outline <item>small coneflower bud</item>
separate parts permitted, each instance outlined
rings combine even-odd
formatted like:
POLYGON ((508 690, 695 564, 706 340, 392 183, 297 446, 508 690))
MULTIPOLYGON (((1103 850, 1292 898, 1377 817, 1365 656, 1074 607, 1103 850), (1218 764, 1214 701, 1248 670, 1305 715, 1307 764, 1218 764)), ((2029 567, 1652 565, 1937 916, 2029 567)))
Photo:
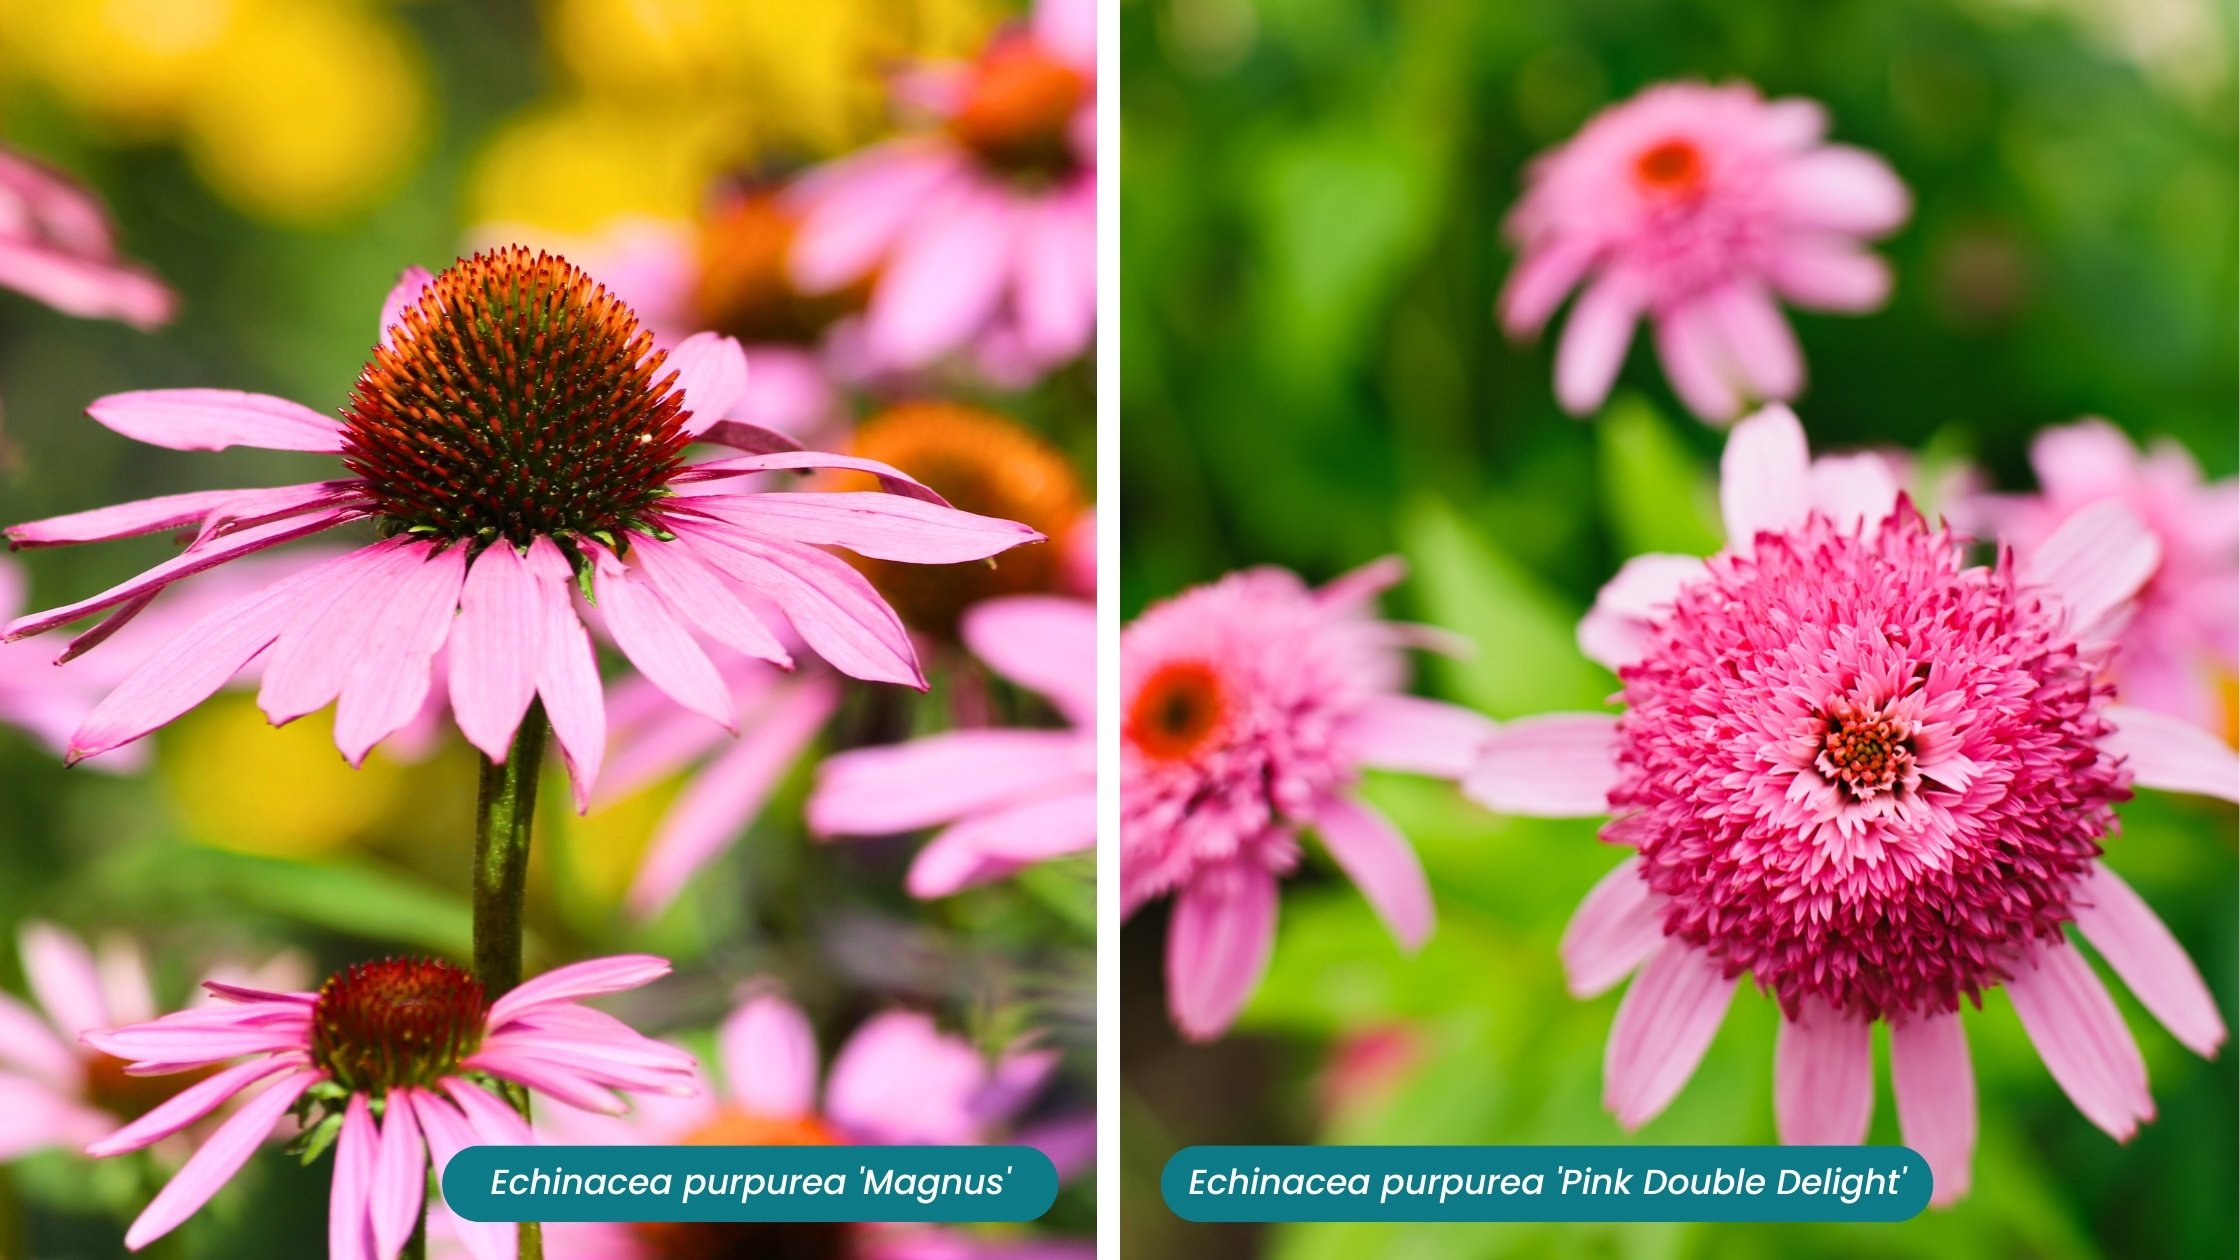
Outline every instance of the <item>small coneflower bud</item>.
POLYGON ((522 548, 539 537, 584 536, 620 540, 628 531, 646 528, 690 442, 684 396, 632 310, 563 258, 514 246, 478 254, 439 273, 391 327, 357 382, 344 418, 341 452, 389 531, 446 540, 504 539, 522 548))

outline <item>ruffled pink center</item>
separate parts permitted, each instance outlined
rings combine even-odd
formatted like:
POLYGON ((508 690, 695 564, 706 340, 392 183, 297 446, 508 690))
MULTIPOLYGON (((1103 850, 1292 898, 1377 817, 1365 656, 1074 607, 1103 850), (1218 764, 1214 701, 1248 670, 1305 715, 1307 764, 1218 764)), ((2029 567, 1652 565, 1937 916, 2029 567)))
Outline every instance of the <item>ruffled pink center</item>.
POLYGON ((2000 566, 1965 568, 1959 543, 1904 505, 1878 526, 1854 533, 1817 516, 1786 534, 1761 534, 1748 552, 1714 558, 1707 576, 1683 589, 1644 660, 1622 671, 1627 711, 1620 721, 1620 775, 1608 837, 1640 849, 1642 876, 1661 899, 1664 930, 1710 953, 1730 974, 1749 973, 1793 1014, 1810 998, 1870 1017, 1946 1011, 2004 979, 2029 945, 2058 936, 2129 778, 2098 746, 2111 689, 2101 662, 2081 655, 2059 615, 2000 566))

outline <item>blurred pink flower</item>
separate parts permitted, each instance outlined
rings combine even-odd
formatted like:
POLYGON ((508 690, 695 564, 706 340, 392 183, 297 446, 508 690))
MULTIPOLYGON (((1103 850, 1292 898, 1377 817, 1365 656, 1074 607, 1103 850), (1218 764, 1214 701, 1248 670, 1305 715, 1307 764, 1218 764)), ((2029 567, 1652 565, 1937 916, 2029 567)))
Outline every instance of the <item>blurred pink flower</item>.
POLYGON ((1297 832, 1310 826, 1402 944, 1412 951, 1434 925, 1431 893, 1409 841, 1355 792, 1364 767, 1460 778, 1493 728, 1489 720, 1457 707, 1400 693, 1405 668, 1399 649, 1419 635, 1373 617, 1373 597, 1400 577, 1398 561, 1385 561, 1354 572, 1316 591, 1285 570, 1266 568, 1240 572, 1153 606, 1125 631, 1122 644, 1122 909, 1129 915, 1156 896, 1175 895, 1166 960, 1170 1011, 1185 1036, 1203 1041, 1224 1032, 1260 980, 1274 943, 1278 882, 1298 861, 1297 832))
POLYGON ((259 700, 276 723, 336 704, 336 743, 353 764, 422 711, 442 652, 459 729, 490 758, 501 761, 531 703, 541 700, 584 803, 605 750, 605 716, 595 659, 571 590, 594 593, 621 653, 679 703, 729 727, 737 716, 695 634, 784 666, 791 658, 742 597, 757 593, 778 606, 803 640, 844 674, 923 687, 909 635, 871 585, 823 545, 910 564, 974 561, 1040 537, 1027 527, 957 511, 899 471, 872 461, 800 450, 779 434, 709 418, 728 412, 747 373, 737 342, 706 333, 661 356, 628 310, 563 260, 516 248, 477 255, 435 277, 409 272, 385 306, 382 339, 344 416, 335 420, 283 399, 219 390, 152 391, 106 397, 89 409, 97 420, 131 437, 183 450, 245 445, 340 454, 353 477, 274 489, 180 494, 16 526, 7 535, 18 546, 61 545, 181 529, 198 531, 183 554, 103 593, 8 625, 11 640, 116 610, 71 646, 97 644, 176 581, 288 541, 364 520, 379 526, 381 540, 301 570, 196 622, 124 680, 75 734, 72 759, 129 743, 179 716, 269 650, 259 700), (752 473, 841 467, 872 473, 888 493, 734 493, 723 484, 752 473), (683 452, 696 438, 746 449, 741 457, 686 464, 683 452))
POLYGON ((1084 352, 1094 331, 1096 274, 1095 7, 1093 0, 1037 0, 1031 23, 999 32, 970 67, 916 70, 900 90, 939 119, 942 128, 904 136, 812 172, 797 188, 804 219, 792 253, 795 278, 809 292, 828 292, 870 280, 872 289, 863 324, 863 349, 876 367, 910 370, 962 349, 974 351, 983 370, 1007 382, 1023 382, 1084 352))
POLYGON ((119 320, 144 329, 166 323, 174 313, 176 298, 152 273, 118 254, 110 221, 98 198, 68 177, 16 152, 0 149, 0 287, 13 289, 65 313, 81 317, 119 320))
POLYGON ((1882 305, 1891 286, 1887 266, 1861 243, 1895 230, 1910 214, 1910 194, 1882 159, 1859 148, 1822 142, 1827 120, 1819 104, 1801 99, 1764 100, 1753 86, 1673 83, 1654 86, 1596 116, 1565 145, 1537 159, 1507 227, 1521 254, 1501 296, 1501 319, 1513 337, 1536 334, 1571 290, 1584 283, 1556 351, 1556 393, 1565 410, 1582 415, 1602 404, 1624 360, 1637 319, 1650 318, 1666 375, 1683 401, 1706 421, 1729 422, 1749 403, 1792 399, 1805 383, 1802 355, 1775 298, 1813 309, 1861 313, 1882 305))
POLYGON ((198 1081, 146 1116, 87 1147, 97 1157, 124 1154, 165 1138, 263 1081, 265 1087, 215 1130, 136 1220, 125 1239, 134 1251, 167 1234, 200 1208, 237 1173, 272 1127, 306 1100, 321 1114, 312 1131, 331 1125, 336 1154, 330 1205, 328 1255, 335 1260, 395 1260, 420 1221, 431 1157, 439 1168, 466 1145, 533 1143, 528 1126, 480 1077, 511 1083, 579 1109, 618 1113, 624 1109, 614 1090, 676 1095, 695 1090, 693 1059, 579 1003, 584 999, 641 987, 669 973, 667 961, 642 955, 598 959, 563 967, 525 982, 492 1002, 468 972, 440 961, 401 959, 357 965, 329 979, 318 992, 272 992, 221 984, 208 985, 223 1004, 85 1036, 86 1043, 149 1076, 206 1069, 247 1057, 198 1081))
MULTIPOLYGON (((168 1100, 184 1087, 168 1081, 126 1075, 123 1063, 80 1043, 80 1034, 155 1017, 156 1001, 142 949, 125 938, 104 939, 96 951, 60 928, 33 921, 22 928, 19 950, 35 1007, 0 992, 0 1164, 44 1148, 79 1148, 168 1100)), ((228 969, 227 981, 249 984, 294 983, 303 970, 301 960, 286 954, 256 970, 228 969)))
POLYGON ((2138 597, 2131 621, 2121 629, 2115 666, 2125 701, 2232 737, 2231 689, 2240 670, 2240 480, 2207 482, 2190 452, 2166 438, 2142 453, 2122 432, 2104 420, 2090 419, 2039 433, 2030 450, 2040 489, 2035 495, 1981 495, 1963 501, 1955 515, 1972 527, 1998 535, 2026 562, 2071 515, 2106 500, 2123 501, 2153 531, 2161 545, 2161 560, 2138 597))
POLYGON ((1967 568, 1962 541, 1925 523, 1876 456, 1811 461, 1796 417, 1775 406, 1737 426, 1727 444, 1721 485, 1729 548, 1713 558, 1639 556, 1604 590, 1581 641, 1622 679, 1623 714, 1556 714, 1504 724, 1464 783, 1468 794, 1496 811, 1550 817, 1610 816, 1603 838, 1636 850, 1586 896, 1561 945, 1573 992, 1591 997, 1632 974, 1604 1058, 1605 1103, 1629 1130, 1657 1116, 1687 1081, 1722 1020, 1737 977, 1748 974, 1783 1008, 1774 1069, 1777 1128, 1786 1143, 1847 1144, 1864 1141, 1873 1107, 1872 1024, 1888 1022, 1899 1126, 1929 1162, 1939 1204, 1966 1193, 1976 1129, 1975 1093, 1958 1007, 2003 986, 2050 1072, 2091 1121, 2123 1140, 2154 1113, 2141 1054, 2101 981, 2064 932, 2071 922, 2180 1042, 2208 1056, 2226 1035, 2214 998, 2169 930, 2098 857, 2132 785, 2240 798, 2240 756, 2214 738, 2115 701, 2108 637, 2157 563, 2155 536, 2116 501, 2079 512, 2027 559, 1967 568))
MULTIPOLYGON (((1058 1058, 1051 1050, 1019 1049, 991 1061, 964 1039, 940 1032, 927 1015, 896 1011, 873 1016, 842 1046, 820 1088, 819 1053, 814 1031, 802 1010, 779 996, 751 992, 719 1029, 717 1043, 724 1085, 705 1087, 689 1099, 647 1099, 626 1118, 559 1112, 540 1122, 539 1132, 547 1141, 572 1145, 680 1145, 973 1144, 1015 1141, 1043 1148, 1065 1177, 1085 1169, 1095 1154, 1093 1119, 1075 1115, 1021 1131, 1014 1122, 1045 1091, 1058 1058)), ((554 1260, 682 1260, 718 1254, 801 1254, 812 1239, 806 1253, 849 1260, 1028 1260, 1039 1257, 1085 1260, 1095 1252, 1089 1243, 1036 1239, 983 1240, 966 1231, 924 1225, 783 1223, 634 1224, 630 1223, 553 1223, 546 1227, 546 1254, 554 1260)), ((470 1248, 477 1260, 513 1256, 509 1236, 500 1249, 470 1248)), ((444 1232, 456 1232, 463 1221, 445 1212, 444 1232)))
POLYGON ((964 615, 961 638, 977 657, 1010 681, 1048 697, 1071 726, 1064 730, 1006 729, 954 730, 891 746, 856 749, 826 759, 807 810, 810 827, 824 835, 888 835, 940 825, 944 829, 920 852, 908 875, 908 891, 921 898, 946 896, 966 887, 1007 877, 1026 865, 1091 849, 1095 841, 1096 772, 1095 751, 1096 622, 1092 603, 1047 596, 1016 596, 982 602, 964 615))

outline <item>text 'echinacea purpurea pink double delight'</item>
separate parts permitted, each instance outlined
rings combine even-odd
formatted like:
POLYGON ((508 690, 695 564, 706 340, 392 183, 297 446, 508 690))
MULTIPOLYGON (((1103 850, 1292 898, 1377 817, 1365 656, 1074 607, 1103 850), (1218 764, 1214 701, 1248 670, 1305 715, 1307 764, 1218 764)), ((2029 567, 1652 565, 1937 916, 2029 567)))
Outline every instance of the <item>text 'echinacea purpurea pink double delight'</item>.
POLYGON ((582 803, 595 780, 607 737, 600 679, 576 591, 596 600, 605 630, 638 671, 685 707, 734 728, 732 702, 699 638, 784 667, 792 660, 763 617, 774 604, 803 642, 845 674, 923 687, 909 634, 871 585, 825 546, 907 563, 962 563, 1040 539, 1028 527, 954 510, 903 472, 873 461, 802 450, 784 436, 725 418, 744 385, 746 365, 735 340, 705 333, 659 353, 630 310, 561 258, 509 247, 476 255, 433 277, 410 272, 384 308, 381 340, 339 419, 283 399, 223 390, 164 390, 109 396, 89 408, 95 419, 132 438, 182 450, 242 445, 339 455, 351 476, 273 489, 179 494, 10 527, 16 546, 48 546, 185 530, 193 538, 182 554, 100 594, 10 623, 11 640, 108 612, 66 655, 92 648, 178 580, 285 542, 362 522, 375 525, 379 540, 299 570, 195 623, 118 686, 77 732, 71 755, 87 756, 140 738, 197 704, 254 659, 266 655, 259 702, 275 723, 336 704, 336 744, 353 763, 419 712, 442 664, 454 717, 468 741, 499 763, 535 702, 548 714, 582 803), (817 468, 848 468, 878 477, 879 493, 740 492, 743 477, 817 468), (695 463, 685 456, 696 440, 749 452, 695 463))
POLYGON ((2213 1054, 2226 1030, 2200 974, 2160 920, 2101 860, 2101 844, 2133 786, 2240 798, 2240 756, 2215 736, 2116 702, 2112 637, 2159 557, 2155 536, 2120 502, 2076 514, 2024 562, 2002 548, 1989 565, 1970 564, 1963 540, 1924 521, 1876 455, 1810 459, 1798 420, 1777 406, 1736 427, 1721 466, 1728 547, 1713 558, 1645 555, 1627 563, 1580 627, 1581 646, 1620 675, 1622 714, 1547 715, 1506 724, 1488 741, 1464 791, 1499 812, 1560 817, 1610 816, 1603 838, 1635 850, 1589 893, 1565 934, 1561 953, 1573 991, 1591 997, 1632 976, 1605 1050, 1604 1101, 1628 1129, 1655 1118, 1686 1083, 1720 1024, 1738 978, 1748 975, 1783 1008, 1774 1069, 1777 1128, 1786 1143, 1853 1144, 1865 1139, 1873 1106, 1872 1025, 1887 1023, 1900 1129, 1933 1168, 1938 1203, 1965 1193, 1976 1133, 1974 1085, 1958 1008, 2003 987, 2050 1072, 2091 1121, 2121 1139, 2154 1114, 2143 1060, 2115 1004, 2066 931, 2072 923, 2155 1016, 2192 1050, 2213 1054))

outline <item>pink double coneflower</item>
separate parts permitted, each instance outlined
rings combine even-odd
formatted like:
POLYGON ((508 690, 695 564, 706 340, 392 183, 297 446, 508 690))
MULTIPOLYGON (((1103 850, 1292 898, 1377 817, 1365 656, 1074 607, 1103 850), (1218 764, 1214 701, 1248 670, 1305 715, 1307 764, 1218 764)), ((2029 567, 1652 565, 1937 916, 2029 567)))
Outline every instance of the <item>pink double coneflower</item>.
POLYGON ((68 314, 90 318, 119 320, 145 329, 165 323, 172 317, 177 300, 153 274, 118 253, 112 227, 98 198, 70 178, 20 154, 0 148, 0 287, 14 290, 68 314))
MULTIPOLYGON (((158 1009, 143 950, 127 938, 106 938, 95 949, 59 928, 36 922, 25 925, 20 935, 20 957, 34 1004, 0 992, 0 1163, 40 1149, 77 1149, 169 1100, 185 1086, 171 1079, 128 1075, 124 1063, 79 1041, 82 1034, 153 1017, 158 1009)), ((296 959, 284 956, 255 971, 228 972, 228 980, 251 984, 285 982, 301 970, 296 959)))
POLYGON ((1500 811, 1546 816, 1611 816, 1602 837, 1634 851, 1588 894, 1563 937, 1562 958, 1573 992, 1588 997, 1634 977, 1618 1009, 1604 1061, 1605 1103, 1628 1129, 1656 1117, 1690 1077, 1745 975, 1778 1001, 1783 1016, 1773 1064, 1777 1129, 1786 1143, 1862 1142, 1873 1110, 1872 1025, 1887 1023, 1900 1130, 1934 1170, 1936 1203, 1965 1193, 1976 1132, 1976 1097, 1959 1008, 2003 988, 2050 1072, 2090 1120, 2121 1140, 2154 1113, 2141 1054, 2101 979, 2068 937, 2072 926, 2181 1042, 2207 1056, 2226 1036, 2214 999, 2172 934, 2100 856, 2133 785, 2240 797, 2240 758, 2215 738, 2116 702, 2109 639, 2159 558, 2155 536, 2118 502, 2076 514, 2025 561, 2004 550, 1987 566, 1969 564, 1962 540, 1923 521, 1877 456, 1811 460, 1795 416, 1775 407, 1737 426, 1725 452, 1721 496, 1730 540, 1711 560, 1653 555, 1628 562, 1581 628, 1582 644, 1621 677, 1623 713, 1542 716, 1503 725, 1464 784, 1471 796, 1500 811))
POLYGON ((1174 896, 1167 951, 1168 998, 1175 1022, 1190 1039, 1211 1039, 1226 1029, 1262 976, 1274 942, 1279 881, 1297 866, 1301 831, 1312 829, 1405 948, 1419 946, 1434 926, 1431 893, 1410 842, 1356 792, 1363 769, 1388 769, 1458 779, 1493 726, 1479 714, 1401 693, 1405 670, 1400 649, 1417 635, 1373 616, 1373 598, 1399 577, 1399 563, 1390 560, 1357 571, 1317 590, 1279 568, 1247 570, 1155 605, 1125 631, 1122 644, 1122 906, 1129 915, 1158 896, 1174 896))
MULTIPOLYGON (((965 1039, 943 1032, 923 1013, 891 1011, 874 1016, 852 1034, 823 1073, 815 1030, 797 1005, 764 991, 747 996, 718 1029, 717 1052, 723 1083, 682 1099, 649 1099, 626 1117, 558 1113, 538 1126, 548 1141, 570 1144, 685 1145, 975 1144, 1013 1140, 1043 1148, 1064 1176, 1084 1168, 1094 1152, 1093 1124, 1085 1117, 1067 1117, 1042 1125, 1015 1125, 1048 1089, 1058 1058, 1050 1050, 1021 1049, 990 1059, 965 1039)), ((802 1222, 608 1223, 555 1223, 547 1227, 546 1254, 554 1260, 701 1260, 713 1256, 811 1256, 826 1260, 1052 1260, 1085 1258, 1095 1251, 1088 1243, 1050 1239, 980 1238, 968 1231, 934 1226, 802 1222)), ((454 1233, 466 1222, 448 1216, 444 1225, 454 1233)))
POLYGON ((1750 403, 1792 399, 1804 386, 1805 362, 1778 302, 1820 310, 1858 312, 1880 307, 1891 288, 1888 268, 1862 245, 1899 227, 1911 211, 1908 192, 1880 157, 1853 147, 1823 142, 1827 121, 1819 104, 1801 99, 1765 100, 1752 86, 1674 83, 1655 86, 1600 113, 1563 146, 1539 158, 1529 170, 1527 190, 1507 223, 1521 256, 1501 295, 1501 319, 1513 336, 1534 335, 1574 288, 1581 288, 1556 351, 1556 394, 1565 410, 1582 415, 1602 404, 1626 356, 1637 321, 1649 318, 1664 371, 1681 400, 1706 421, 1729 422, 1750 403))
POLYGON ((811 173, 797 189, 804 217, 792 254, 793 275, 811 293, 872 282, 862 328, 863 350, 879 368, 912 369, 967 348, 999 378, 1029 378, 1086 350, 1095 320, 1095 5, 1092 0, 1038 0, 1030 23, 1001 30, 967 67, 919 70, 906 81, 911 96, 939 119, 940 127, 890 141, 811 173))
POLYGON ((2125 504, 2156 534, 2161 559, 2138 596, 2130 621, 2120 629, 2116 668, 2124 701, 2234 737, 2233 687, 2240 672, 2240 480, 2206 481, 2192 454, 2173 440, 2161 439, 2143 452, 2108 421, 2091 419, 2041 432, 2031 445, 2031 460, 2040 488, 2032 495, 1982 495, 1960 505, 1967 519, 2011 544, 2025 562, 2074 514, 2111 499, 2125 504))
POLYGON ((130 1227, 125 1240, 135 1251, 170 1232, 199 1209, 236 1174, 283 1116, 300 1116, 313 1143, 334 1146, 327 1254, 335 1260, 395 1260, 420 1224, 429 1171, 468 1145, 532 1143, 528 1125, 496 1091, 509 1084, 583 1110, 620 1113, 625 1106, 614 1090, 673 1095, 692 1093, 697 1069, 690 1055, 638 1034, 580 1001, 639 987, 668 974, 666 961, 648 956, 617 956, 554 969, 491 1001, 467 971, 442 961, 406 958, 356 965, 332 977, 317 992, 271 992, 212 982, 219 1004, 85 1036, 86 1044, 123 1062, 132 1076, 204 1073, 170 1101, 87 1148, 94 1156, 122 1155, 164 1139, 244 1094, 239 1109, 215 1129, 130 1227))
POLYGON ((1018 596, 983 602, 964 615, 960 631, 967 647, 996 673, 1049 699, 1071 725, 1065 730, 1009 729, 954 730, 893 746, 858 749, 826 759, 807 811, 811 827, 824 835, 887 835, 936 826, 943 828, 919 854, 906 877, 911 894, 933 898, 1010 875, 1026 865, 1091 849, 1095 840, 1095 612, 1090 603, 1048 596, 1018 596))
POLYGON ((583 802, 596 776, 607 734, 598 670, 576 599, 595 598, 621 654, 680 704, 728 727, 738 718, 700 639, 784 666, 792 659, 748 597, 779 608, 800 639, 844 674, 923 686, 910 638, 880 595, 826 545, 901 563, 954 563, 983 558, 1040 536, 1024 526, 958 511, 898 470, 873 461, 801 450, 772 432, 725 420, 747 372, 736 341, 707 333, 659 353, 630 310, 561 258, 511 247, 475 255, 433 277, 410 273, 385 305, 382 337, 339 418, 274 397, 208 389, 146 391, 99 399, 90 414, 128 437, 183 450, 243 445, 339 455, 346 475, 293 487, 180 494, 15 526, 6 532, 16 546, 49 546, 177 530, 191 539, 181 555, 95 596, 9 624, 11 640, 108 613, 70 645, 72 654, 97 644, 177 581, 288 541, 363 522, 379 539, 304 568, 198 620, 123 681, 76 733, 70 756, 84 757, 140 738, 201 701, 254 659, 265 657, 259 702, 277 724, 334 704, 337 745, 353 763, 419 713, 442 659, 457 726, 492 762, 503 762, 532 705, 543 705, 583 802), (741 490, 752 474, 838 467, 873 474, 884 491, 832 494, 741 490), (697 440, 749 453, 692 463, 685 452, 697 440))

